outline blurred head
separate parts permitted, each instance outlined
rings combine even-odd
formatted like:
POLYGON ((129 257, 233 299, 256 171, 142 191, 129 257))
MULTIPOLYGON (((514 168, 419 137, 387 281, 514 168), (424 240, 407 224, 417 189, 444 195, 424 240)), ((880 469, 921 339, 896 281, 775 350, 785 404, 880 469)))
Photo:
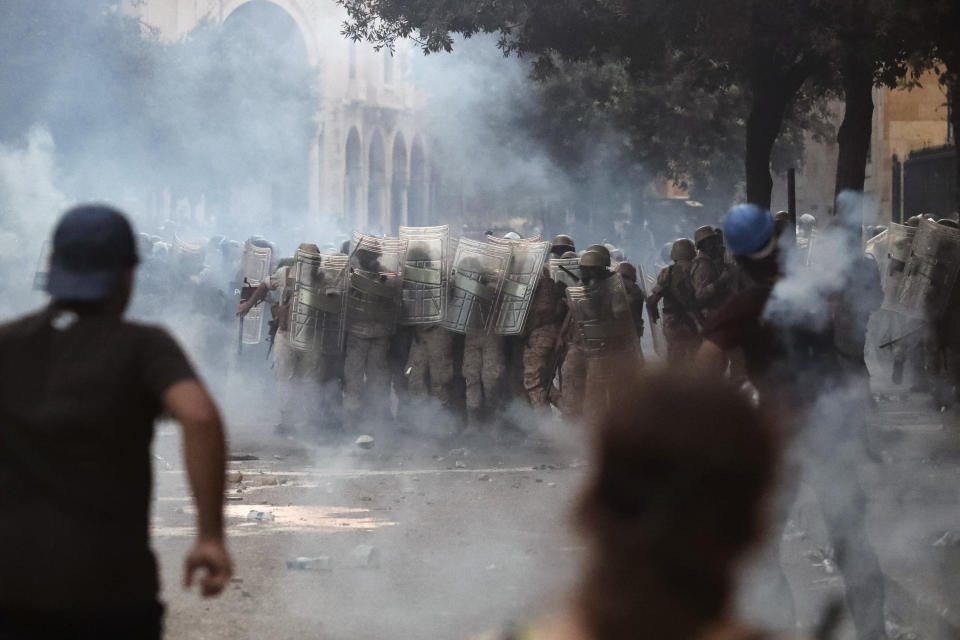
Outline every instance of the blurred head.
POLYGON ((723 615, 732 594, 735 567, 746 551, 761 539, 765 529, 767 499, 774 483, 779 459, 779 446, 774 425, 767 422, 736 389, 714 379, 704 380, 688 373, 675 372, 646 378, 618 398, 617 405, 600 420, 594 432, 592 470, 576 509, 577 524, 591 546, 591 559, 582 597, 592 637, 609 639, 634 638, 641 623, 646 637, 667 638, 694 637, 689 632, 723 615))
POLYGON ((688 261, 693 259, 696 255, 696 249, 694 244, 688 237, 675 240, 671 248, 670 257, 672 261, 688 261))
POLYGON ((106 205, 80 205, 69 210, 62 216, 54 231, 52 246, 51 265, 46 286, 47 291, 55 302, 89 304, 105 307, 112 311, 122 312, 126 307, 132 294, 133 272, 139 261, 136 243, 131 225, 123 213, 106 205))
POLYGON ((615 269, 616 273, 620 274, 626 280, 635 284, 637 283, 637 270, 633 265, 627 262, 620 262, 615 269))
POLYGON ((612 273, 608 270, 611 264, 609 254, 595 250, 587 250, 580 259, 580 272, 582 281, 585 285, 608 276, 612 273))

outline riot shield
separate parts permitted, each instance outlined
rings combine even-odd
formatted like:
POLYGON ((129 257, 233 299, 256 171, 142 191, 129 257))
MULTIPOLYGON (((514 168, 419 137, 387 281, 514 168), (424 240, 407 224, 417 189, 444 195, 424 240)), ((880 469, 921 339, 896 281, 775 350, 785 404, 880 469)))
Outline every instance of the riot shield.
MULTIPOLYGON (((241 261, 241 281, 245 287, 255 288, 265 279, 269 277, 272 254, 272 249, 268 246, 249 241, 245 242, 244 251, 241 261)), ((260 344, 262 336, 264 305, 257 305, 248 312, 242 319, 241 340, 242 344, 249 345, 260 344)))
POLYGON ((522 242, 514 241, 511 247, 511 256, 505 276, 495 315, 493 331, 501 335, 517 335, 522 333, 530 306, 550 244, 545 242, 522 242))
POLYGON ((204 242, 192 242, 184 239, 174 234, 173 249, 174 260, 178 269, 184 272, 191 273, 199 271, 203 268, 206 250, 204 242))
POLYGON ((460 238, 450 273, 447 306, 442 326, 457 333, 485 334, 491 331, 495 320, 498 300, 501 294, 505 275, 510 262, 511 250, 509 245, 479 242, 465 238, 460 238))
POLYGON ((52 245, 50 241, 44 241, 42 245, 35 272, 33 282, 33 289, 39 291, 45 290, 49 274, 52 254, 52 245))
POLYGON ((918 228, 892 223, 887 228, 886 253, 881 280, 884 293, 882 308, 888 311, 898 311, 897 298, 907 261, 911 253, 914 238, 918 228))
POLYGON ((348 327, 351 334, 364 338, 386 337, 394 333, 399 316, 402 296, 404 263, 408 245, 406 239, 376 237, 355 231, 348 263, 347 284, 347 309, 348 327))
POLYGON ((895 300, 896 310, 907 317, 932 320, 939 318, 945 309, 960 271, 960 231, 925 219, 920 222, 913 240, 911 253, 906 263, 895 300))
POLYGON ((639 364, 641 350, 630 306, 622 278, 613 276, 588 286, 568 287, 567 294, 574 320, 581 334, 585 354, 588 359, 623 358, 625 362, 635 358, 639 364))
POLYGON ((888 243, 889 233, 886 229, 873 237, 868 239, 864 244, 864 253, 872 258, 877 265, 880 275, 882 287, 885 283, 886 273, 888 262, 888 243))
POLYGON ((449 227, 445 225, 436 227, 399 227, 399 237, 408 241, 403 277, 402 302, 399 321, 400 325, 419 325, 436 324, 442 321, 446 304, 447 283, 449 270, 445 268, 449 261, 449 227))
POLYGON ((346 304, 344 292, 345 280, 344 274, 347 264, 347 256, 312 253, 298 250, 292 268, 294 272, 294 286, 290 309, 289 332, 291 345, 297 350, 332 354, 341 353, 343 346, 346 304))
POLYGON ((563 284, 567 286, 576 286, 580 284, 580 261, 578 257, 566 258, 560 258, 552 257, 549 261, 549 267, 551 278, 555 281, 563 284))
MULTIPOLYGON (((646 304, 648 321, 647 325, 649 329, 654 350, 656 354, 665 360, 667 356, 667 345, 663 329, 662 322, 655 322, 646 304)), ((638 265, 639 274, 638 281, 642 281, 644 289, 645 299, 649 297, 650 293, 657 284, 657 277, 646 274, 642 266, 638 265)), ((659 318, 663 318, 663 301, 662 298, 658 301, 659 318)))
POLYGON ((516 243, 538 243, 542 242, 542 234, 537 234, 527 238, 510 239, 492 235, 485 236, 486 240, 494 244, 511 246, 516 243))

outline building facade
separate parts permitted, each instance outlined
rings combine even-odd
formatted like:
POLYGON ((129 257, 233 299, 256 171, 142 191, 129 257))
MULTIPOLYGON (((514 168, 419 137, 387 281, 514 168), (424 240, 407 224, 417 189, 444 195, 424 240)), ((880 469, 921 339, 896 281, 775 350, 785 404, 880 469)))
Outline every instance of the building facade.
POLYGON ((356 229, 385 234, 394 233, 399 225, 425 225, 432 222, 430 152, 428 140, 418 128, 416 114, 420 97, 409 79, 410 49, 398 47, 395 51, 376 51, 367 44, 348 41, 339 32, 347 14, 331 0, 128 0, 127 9, 166 39, 179 39, 204 22, 223 24, 246 5, 268 5, 289 15, 303 39, 308 65, 316 72, 320 87, 316 118, 317 126, 309 157, 303 160, 309 164, 308 211, 309 221, 345 231, 356 229))

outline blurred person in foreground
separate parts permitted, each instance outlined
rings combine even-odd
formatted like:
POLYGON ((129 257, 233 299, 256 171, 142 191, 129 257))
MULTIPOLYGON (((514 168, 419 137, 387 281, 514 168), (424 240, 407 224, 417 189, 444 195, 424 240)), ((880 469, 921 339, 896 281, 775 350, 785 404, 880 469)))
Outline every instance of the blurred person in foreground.
POLYGON ((0 512, 5 520, 0 532, 0 639, 65 638, 161 638, 162 618, 156 562, 149 546, 149 506, 151 495, 151 443, 155 418, 167 412, 182 425, 187 470, 197 505, 198 539, 185 560, 185 584, 189 586, 198 570, 205 570, 200 586, 205 597, 219 594, 232 574, 223 534, 224 433, 217 409, 177 343, 163 329, 127 322, 122 317, 131 297, 138 258, 132 228, 123 214, 106 206, 86 205, 69 210, 54 231, 51 266, 46 287, 52 299, 48 307, 0 326, 0 512))
MULTIPOLYGON (((857 465, 867 459, 863 444, 869 385, 855 367, 844 363, 845 354, 856 352, 854 339, 844 337, 858 327, 866 331, 864 313, 850 300, 823 300, 817 303, 790 295, 799 285, 810 284, 810 270, 805 267, 786 277, 783 272, 782 247, 774 219, 770 212, 752 204, 733 206, 724 223, 728 245, 752 283, 717 310, 704 329, 704 341, 695 359, 698 369, 721 377, 726 368, 725 350, 743 349, 748 377, 757 390, 761 409, 776 415, 785 434, 790 437, 791 476, 778 500, 775 522, 777 531, 767 549, 763 568, 769 573, 764 583, 766 596, 777 602, 781 625, 794 625, 796 618, 793 594, 781 567, 779 541, 798 493, 798 485, 801 480, 814 490, 838 564, 843 574, 846 600, 859 640, 878 640, 885 637, 884 608, 885 592, 883 572, 866 531, 867 498, 857 474, 857 465), (840 315, 853 316, 854 320, 837 320, 840 315)), ((856 259, 841 273, 833 274, 836 284, 846 284, 860 261, 856 259)), ((866 306, 874 296, 864 286, 860 302, 866 306)))
POLYGON ((563 610, 528 628, 518 628, 493 638, 539 640, 751 640, 770 637, 736 620, 732 613, 737 570, 743 556, 761 539, 765 529, 767 504, 776 476, 779 453, 777 430, 734 389, 678 371, 645 377, 597 422, 593 437, 591 473, 574 511, 577 525, 589 548, 579 586, 563 610))

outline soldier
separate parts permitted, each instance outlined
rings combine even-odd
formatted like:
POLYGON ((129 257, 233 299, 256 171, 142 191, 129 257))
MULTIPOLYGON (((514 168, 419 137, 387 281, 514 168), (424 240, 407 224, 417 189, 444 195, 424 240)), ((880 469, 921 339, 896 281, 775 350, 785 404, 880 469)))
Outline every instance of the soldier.
POLYGON ((662 299, 664 304, 663 315, 663 331, 668 344, 667 362, 672 365, 689 362, 699 346, 701 322, 698 311, 691 274, 692 261, 696 253, 693 242, 686 238, 680 238, 673 243, 670 258, 675 262, 660 272, 657 283, 647 300, 647 306, 652 322, 657 322, 661 318, 657 304, 662 299))
POLYGON ((638 338, 642 338, 644 328, 643 315, 643 311, 646 298, 644 291, 638 284, 638 276, 636 268, 630 263, 626 262, 620 262, 614 271, 623 278, 627 294, 627 298, 632 312, 638 338))
POLYGON ((478 432, 500 405, 502 380, 506 372, 506 357, 504 336, 493 334, 469 333, 465 336, 462 370, 466 386, 467 428, 470 433, 478 432))
POLYGON ((701 316, 708 319, 716 309, 722 305, 730 294, 730 287, 728 283, 730 272, 725 268, 724 261, 725 250, 721 240, 713 226, 702 226, 695 231, 695 243, 697 250, 697 254, 693 261, 691 269, 691 276, 695 299, 701 316))
POLYGON ((547 408, 551 402, 549 398, 557 361, 556 354, 559 335, 563 319, 563 298, 564 288, 550 277, 549 266, 545 264, 535 290, 524 330, 522 362, 523 366, 523 385, 531 406, 535 408, 547 408))
POLYGON ((639 335, 635 334, 635 315, 630 307, 623 280, 610 270, 610 260, 602 251, 588 250, 581 258, 580 268, 583 286, 568 290, 569 303, 580 335, 580 344, 585 358, 584 403, 586 415, 593 417, 602 411, 610 409, 615 401, 616 391, 633 379, 642 364, 642 354, 639 348, 639 335), (617 282, 607 282, 615 277, 617 282))
POLYGON ((390 379, 388 360, 391 336, 395 332, 401 280, 386 277, 378 254, 366 246, 354 250, 355 265, 350 268, 351 285, 348 300, 347 332, 344 369, 344 409, 350 422, 356 424, 363 410, 363 416, 374 419, 386 419, 389 413, 390 379))
MULTIPOLYGON (((320 361, 319 352, 303 351, 294 348, 290 338, 290 309, 295 279, 293 258, 280 260, 277 270, 269 278, 262 281, 246 302, 239 303, 236 315, 243 317, 260 302, 270 297, 272 320, 271 324, 273 364, 279 385, 280 409, 280 421, 276 426, 277 435, 290 435, 295 431, 297 422, 305 417, 302 406, 295 401, 295 388, 300 381, 309 380, 319 381, 322 376, 319 370, 320 361)), ((297 252, 320 253, 315 244, 304 243, 299 245, 297 252)))

